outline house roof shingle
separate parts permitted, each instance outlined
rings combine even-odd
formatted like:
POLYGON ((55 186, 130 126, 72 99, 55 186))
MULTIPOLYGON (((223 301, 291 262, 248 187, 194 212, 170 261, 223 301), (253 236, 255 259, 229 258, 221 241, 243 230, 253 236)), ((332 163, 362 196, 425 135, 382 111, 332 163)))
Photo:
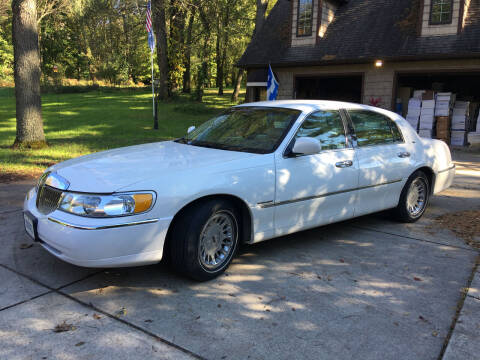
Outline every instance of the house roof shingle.
POLYGON ((261 31, 254 36, 238 64, 242 67, 254 67, 263 66, 267 64, 289 66, 340 63, 360 63, 379 58, 386 60, 415 60, 437 58, 465 58, 480 57, 480 0, 471 0, 463 30, 458 35, 419 37, 416 30, 419 20, 420 0, 351 0, 338 8, 334 21, 330 24, 324 37, 319 39, 315 46, 290 47, 292 2, 297 0, 278 0, 261 31))

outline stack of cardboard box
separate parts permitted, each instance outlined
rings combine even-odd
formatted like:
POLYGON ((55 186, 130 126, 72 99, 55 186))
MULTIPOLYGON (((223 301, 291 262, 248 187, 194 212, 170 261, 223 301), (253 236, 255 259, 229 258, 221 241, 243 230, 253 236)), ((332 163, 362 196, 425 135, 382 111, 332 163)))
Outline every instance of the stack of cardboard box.
POLYGON ((410 124, 417 132, 418 128, 418 127, 421 109, 421 100, 413 97, 409 99, 408 106, 408 112, 406 118, 406 119, 410 124))
POLYGON ((450 144, 451 132, 450 133, 451 123, 451 117, 449 116, 437 116, 436 119, 436 138, 442 140, 448 144, 450 144))
POLYGON ((435 112, 435 116, 450 116, 450 112, 452 107, 455 102, 455 100, 456 96, 450 92, 439 92, 436 96, 435 112))
POLYGON ((464 146, 466 142, 466 129, 468 129, 469 107, 469 102, 465 101, 456 101, 454 106, 452 119, 451 144, 457 146, 464 146))
POLYGON ((469 143, 471 147, 479 148, 480 146, 480 110, 477 118, 475 126, 472 126, 472 130, 476 130, 475 131, 469 132, 468 135, 468 143, 469 143))
POLYGON ((436 131, 436 138, 442 140, 448 144, 450 143, 451 133, 450 134, 451 122, 451 109, 455 100, 455 95, 450 92, 439 92, 436 97, 435 111, 436 131))
POLYGON ((422 95, 422 100, 420 116, 419 135, 426 138, 432 138, 435 121, 435 95, 433 91, 425 91, 422 95))

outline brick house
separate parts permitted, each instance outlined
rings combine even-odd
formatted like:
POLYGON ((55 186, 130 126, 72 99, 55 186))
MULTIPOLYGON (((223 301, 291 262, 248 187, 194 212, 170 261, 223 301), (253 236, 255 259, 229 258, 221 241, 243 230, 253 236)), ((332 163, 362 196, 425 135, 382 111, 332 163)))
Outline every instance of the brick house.
POLYGON ((480 0, 278 0, 268 17, 264 26, 253 38, 238 64, 247 70, 247 101, 263 100, 266 90, 267 67, 270 63, 279 83, 279 99, 335 99, 369 104, 373 102, 386 109, 394 109, 398 100, 405 102, 411 89, 430 89, 456 92, 457 98, 480 102, 480 0))

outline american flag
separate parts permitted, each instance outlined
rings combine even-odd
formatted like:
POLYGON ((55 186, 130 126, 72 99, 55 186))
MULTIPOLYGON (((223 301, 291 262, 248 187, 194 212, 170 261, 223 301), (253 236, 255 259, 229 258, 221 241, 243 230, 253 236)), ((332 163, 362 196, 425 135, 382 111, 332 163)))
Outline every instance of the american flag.
POLYGON ((146 21, 146 29, 148 33, 148 42, 152 53, 154 52, 155 44, 154 36, 152 27, 151 8, 151 1, 149 0, 147 4, 146 21))

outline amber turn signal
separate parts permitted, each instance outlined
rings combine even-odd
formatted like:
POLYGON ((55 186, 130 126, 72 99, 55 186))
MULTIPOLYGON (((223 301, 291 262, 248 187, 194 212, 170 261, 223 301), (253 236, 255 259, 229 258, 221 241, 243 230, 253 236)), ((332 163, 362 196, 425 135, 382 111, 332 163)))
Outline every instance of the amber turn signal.
POLYGON ((134 194, 133 197, 135 201, 135 206, 134 213, 139 213, 149 210, 152 205, 153 198, 152 194, 134 194))

